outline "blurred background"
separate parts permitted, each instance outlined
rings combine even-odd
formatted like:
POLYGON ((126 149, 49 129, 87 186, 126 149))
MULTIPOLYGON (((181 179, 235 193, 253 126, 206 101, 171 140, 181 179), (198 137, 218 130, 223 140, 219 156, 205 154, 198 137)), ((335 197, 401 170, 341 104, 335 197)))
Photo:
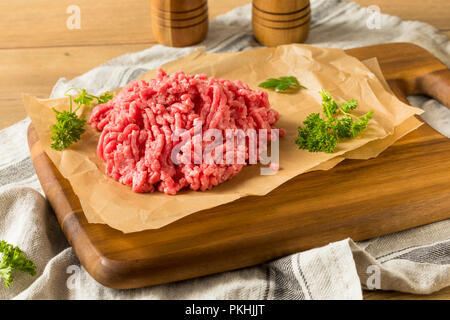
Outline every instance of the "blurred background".
MULTIPOLYGON (((73 78, 110 59, 123 54, 148 48, 156 43, 152 34, 150 20, 150 0, 4 0, 0 0, 0 130, 24 118, 25 114, 22 105, 22 92, 44 98, 48 97, 53 86, 59 77, 73 78), (67 21, 71 14, 67 9, 74 4, 80 8, 81 20, 80 28, 71 29, 67 28, 67 21)), ((363 6, 378 5, 382 13, 398 16, 403 19, 424 21, 436 27, 450 37, 450 0, 355 0, 363 6)), ((209 19, 252 1, 248 0, 209 0, 209 19)))

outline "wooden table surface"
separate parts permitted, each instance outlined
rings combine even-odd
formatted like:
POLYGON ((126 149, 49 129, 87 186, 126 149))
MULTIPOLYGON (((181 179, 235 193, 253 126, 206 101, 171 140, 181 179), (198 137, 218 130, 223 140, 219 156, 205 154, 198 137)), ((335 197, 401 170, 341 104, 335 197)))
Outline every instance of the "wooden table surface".
MULTIPOLYGON (((20 94, 26 93, 45 98, 49 96, 52 87, 59 77, 73 78, 106 61, 119 55, 148 48, 155 44, 151 31, 149 16, 149 0, 98 0, 94 1, 82 0, 1 0, 0 5, 0 29, 2 33, 0 40, 0 130, 26 117, 20 94), (81 9, 81 29, 69 30, 66 26, 66 21, 69 16, 66 11, 70 5, 78 5, 81 9)), ((362 5, 366 6, 376 4, 381 8, 381 12, 398 16, 403 19, 424 21, 434 26, 450 37, 450 0, 356 0, 362 5)), ((365 299, 450 299, 450 287, 431 295, 422 296, 391 292, 364 292, 365 299)), ((250 2, 250 0, 212 0, 210 4, 210 17, 212 18, 233 8, 250 2)))

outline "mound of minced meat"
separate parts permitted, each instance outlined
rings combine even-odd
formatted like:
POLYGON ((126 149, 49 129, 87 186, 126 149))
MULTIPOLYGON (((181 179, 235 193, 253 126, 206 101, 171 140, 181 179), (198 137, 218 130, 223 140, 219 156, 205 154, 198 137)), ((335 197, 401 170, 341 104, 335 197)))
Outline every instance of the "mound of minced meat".
MULTIPOLYGON (((134 192, 152 192, 156 190, 169 194, 175 194, 185 187, 195 190, 207 190, 231 178, 238 173, 246 163, 225 163, 219 164, 212 162, 195 163, 194 143, 184 145, 177 156, 181 158, 190 151, 192 162, 172 161, 172 149, 180 142, 174 142, 172 134, 182 132, 194 138, 195 129, 201 127, 203 133, 210 129, 217 129, 223 132, 223 149, 226 154, 225 141, 225 129, 257 129, 267 129, 270 137, 270 131, 279 118, 278 113, 270 107, 267 93, 259 90, 252 90, 245 84, 239 81, 209 78, 205 74, 188 75, 181 71, 169 75, 160 69, 156 79, 132 81, 111 100, 94 108, 89 121, 92 126, 101 132, 97 150, 98 157, 106 163, 106 175, 124 184, 131 186, 134 192)), ((233 151, 245 152, 245 159, 248 159, 248 149, 233 151)), ((203 151, 208 144, 204 142, 200 144, 203 151)))

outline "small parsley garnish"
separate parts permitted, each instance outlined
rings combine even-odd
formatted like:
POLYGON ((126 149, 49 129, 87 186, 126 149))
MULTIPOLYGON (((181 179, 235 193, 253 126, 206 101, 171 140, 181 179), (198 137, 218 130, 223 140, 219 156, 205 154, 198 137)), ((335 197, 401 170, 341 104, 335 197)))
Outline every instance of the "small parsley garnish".
POLYGON ((33 276, 36 274, 36 267, 34 263, 26 257, 19 247, 9 244, 5 241, 0 241, 0 275, 4 282, 7 288, 10 286, 14 279, 12 271, 16 270, 20 271, 25 272, 33 276))
POLYGON ((270 78, 263 82, 259 84, 259 87, 266 88, 271 88, 275 90, 277 92, 281 92, 286 91, 291 87, 308 89, 307 88, 299 84, 299 83, 295 77, 291 76, 285 76, 277 79, 275 78, 270 78))
POLYGON ((108 91, 97 97, 88 93, 85 89, 82 89, 79 95, 75 99, 69 92, 72 90, 80 90, 80 89, 72 88, 65 92, 65 96, 69 96, 69 111, 64 110, 60 112, 53 108, 56 115, 56 122, 52 127, 51 133, 52 133, 51 139, 54 140, 50 147, 59 151, 68 147, 79 140, 80 140, 81 136, 85 131, 84 127, 87 120, 76 115, 76 113, 81 106, 90 106, 95 99, 99 105, 108 102, 113 98, 113 94, 108 91), (73 101, 79 106, 73 110, 73 101))
POLYGON ((319 113, 313 113, 309 115, 303 123, 304 127, 298 126, 298 136, 296 143, 300 149, 306 149, 312 152, 322 152, 331 153, 335 152, 339 139, 350 138, 354 138, 366 128, 373 115, 373 110, 359 117, 349 113, 357 108, 358 102, 354 99, 343 102, 339 104, 333 99, 328 91, 322 90, 320 93, 322 97, 322 105, 325 118, 322 118, 319 113))

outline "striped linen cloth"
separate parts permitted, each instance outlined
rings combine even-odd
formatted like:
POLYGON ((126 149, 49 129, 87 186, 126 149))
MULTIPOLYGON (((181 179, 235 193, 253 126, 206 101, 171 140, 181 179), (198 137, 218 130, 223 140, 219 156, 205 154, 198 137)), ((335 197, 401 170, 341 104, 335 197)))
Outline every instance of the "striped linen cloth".
MULTIPOLYGON (((0 132, 0 238, 21 247, 37 266, 37 275, 33 277, 19 273, 9 290, 0 283, 0 299, 263 299, 362 299, 362 289, 395 290, 405 292, 427 294, 450 285, 450 219, 439 222, 357 243, 347 239, 318 248, 295 254, 258 266, 180 282, 133 290, 114 290, 97 283, 83 268, 65 238, 43 194, 31 161, 25 133, 30 120, 26 119, 0 132)), ((407 41, 415 43, 427 49, 449 66, 450 40, 436 29, 422 22, 406 21, 387 15, 380 15, 380 29, 368 29, 366 22, 372 12, 353 3, 334 0, 311 1, 313 17, 308 43, 321 46, 347 48, 389 42, 407 41)), ((82 87, 95 94, 122 86, 147 71, 186 54, 194 48, 169 48, 158 45, 149 49, 117 58, 73 80, 59 79, 53 90, 51 97, 60 97, 68 87, 82 87)), ((251 8, 247 4, 211 21, 209 36, 202 45, 210 52, 226 52, 248 50, 259 46, 252 37, 251 24, 251 8)), ((423 119, 440 132, 450 137, 450 111, 436 101, 423 97, 411 97, 409 102, 424 109, 423 119)))

